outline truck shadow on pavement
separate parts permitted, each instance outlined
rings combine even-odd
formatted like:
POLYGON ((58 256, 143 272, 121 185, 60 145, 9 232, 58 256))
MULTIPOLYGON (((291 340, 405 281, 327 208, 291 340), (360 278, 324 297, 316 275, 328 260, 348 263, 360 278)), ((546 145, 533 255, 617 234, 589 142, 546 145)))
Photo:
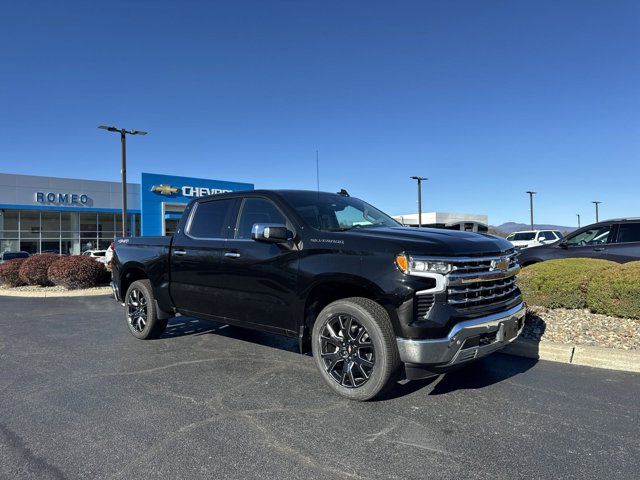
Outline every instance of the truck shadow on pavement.
MULTIPOLYGON (((505 381, 527 371, 537 363, 537 359, 512 356, 500 353, 495 353, 449 373, 424 379, 398 383, 395 387, 381 397, 381 401, 390 400, 406 396, 423 389, 432 387, 428 395, 441 395, 460 390, 478 390, 505 381)), ((290 352, 298 353, 298 343, 296 339, 245 328, 233 326, 214 321, 202 320, 181 316, 170 319, 162 339, 166 339, 191 335, 216 335, 290 352)))
POLYGON ((202 320, 189 317, 179 316, 170 319, 162 339, 179 337, 190 335, 201 335, 212 334, 236 339, 265 346, 293 352, 298 352, 298 343, 296 339, 283 336, 241 327, 234 326, 211 320, 202 320))

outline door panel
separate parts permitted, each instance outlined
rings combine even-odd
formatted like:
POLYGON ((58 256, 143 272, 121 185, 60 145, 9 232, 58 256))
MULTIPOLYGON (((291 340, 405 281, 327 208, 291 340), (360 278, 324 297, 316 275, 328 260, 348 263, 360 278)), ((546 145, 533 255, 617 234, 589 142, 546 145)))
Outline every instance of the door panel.
POLYGON ((243 200, 240 207, 233 238, 229 239, 221 258, 221 273, 225 290, 225 306, 228 316, 237 321, 253 323, 276 329, 295 331, 296 323, 292 316, 293 304, 296 300, 297 288, 298 252, 293 242, 279 244, 254 241, 251 237, 251 230, 254 223, 275 223, 284 224, 293 229, 292 225, 274 203, 267 199, 258 197, 248 197, 243 200))
POLYGON ((567 238, 565 244, 567 247, 562 257, 567 258, 587 258, 608 259, 608 252, 611 246, 612 239, 615 238, 615 229, 613 225, 603 225, 587 229, 577 234, 567 238))
POLYGON ((178 232, 174 237, 171 254, 171 277, 170 290, 174 303, 181 313, 218 318, 225 317, 225 304, 223 284, 220 268, 222 254, 226 249, 227 236, 231 226, 231 220, 236 202, 234 198, 197 203, 186 225, 187 232, 178 232))
POLYGON ((619 224, 617 234, 616 243, 611 244, 609 248, 609 258, 613 261, 623 263, 631 261, 636 261, 640 260, 640 223, 629 222, 619 224))
POLYGON ((285 244, 262 243, 251 240, 229 240, 221 259, 221 276, 224 287, 225 309, 226 315, 237 321, 263 325, 280 329, 295 330, 295 323, 291 313, 295 300, 298 266, 298 252, 285 244))

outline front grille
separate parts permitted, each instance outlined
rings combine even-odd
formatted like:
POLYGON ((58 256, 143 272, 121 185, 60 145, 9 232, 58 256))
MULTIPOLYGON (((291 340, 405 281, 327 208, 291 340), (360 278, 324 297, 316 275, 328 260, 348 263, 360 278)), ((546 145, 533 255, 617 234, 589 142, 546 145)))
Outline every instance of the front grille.
POLYGON ((508 268, 513 268, 517 266, 517 260, 516 255, 512 254, 497 258, 481 258, 475 259, 471 258, 467 258, 459 262, 452 262, 453 266, 453 274, 480 274, 493 272, 492 266, 495 266, 495 261, 505 259, 508 263, 508 268))
POLYGON ((481 281, 454 286, 448 288, 448 303, 459 308, 467 308, 488 305, 505 301, 515 297, 519 294, 516 283, 516 276, 495 280, 485 281, 481 281))
POLYGON ((420 320, 426 318, 434 303, 434 295, 430 294, 422 294, 416 296, 416 318, 420 320))

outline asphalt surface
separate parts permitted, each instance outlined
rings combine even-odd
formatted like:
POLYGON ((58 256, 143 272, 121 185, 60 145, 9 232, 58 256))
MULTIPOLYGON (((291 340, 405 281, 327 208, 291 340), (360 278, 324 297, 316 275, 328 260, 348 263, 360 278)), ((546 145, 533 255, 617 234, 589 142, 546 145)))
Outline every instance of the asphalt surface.
POLYGON ((292 340, 182 317, 172 319, 163 339, 139 342, 128 333, 120 306, 108 297, 44 299, 0 297, 0 472, 1 478, 88 478, 237 479, 270 478, 354 479, 483 478, 637 478, 640 470, 640 375, 524 359, 497 354, 461 371, 432 380, 399 385, 389 397, 378 402, 356 403, 336 397, 323 384, 310 357, 299 355, 292 340))

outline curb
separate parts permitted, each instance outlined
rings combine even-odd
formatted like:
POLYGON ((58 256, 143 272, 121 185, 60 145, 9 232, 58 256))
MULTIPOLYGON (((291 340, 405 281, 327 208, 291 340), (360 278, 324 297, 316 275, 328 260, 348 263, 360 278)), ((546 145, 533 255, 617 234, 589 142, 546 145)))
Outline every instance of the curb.
POLYGON ((640 372, 640 352, 581 345, 568 345, 551 342, 539 342, 518 339, 500 351, 511 355, 577 365, 631 372, 640 372))
POLYGON ((48 298, 71 297, 98 296, 112 295, 112 291, 110 287, 102 287, 98 288, 64 291, 14 291, 6 289, 0 289, 0 296, 30 298, 48 298))

